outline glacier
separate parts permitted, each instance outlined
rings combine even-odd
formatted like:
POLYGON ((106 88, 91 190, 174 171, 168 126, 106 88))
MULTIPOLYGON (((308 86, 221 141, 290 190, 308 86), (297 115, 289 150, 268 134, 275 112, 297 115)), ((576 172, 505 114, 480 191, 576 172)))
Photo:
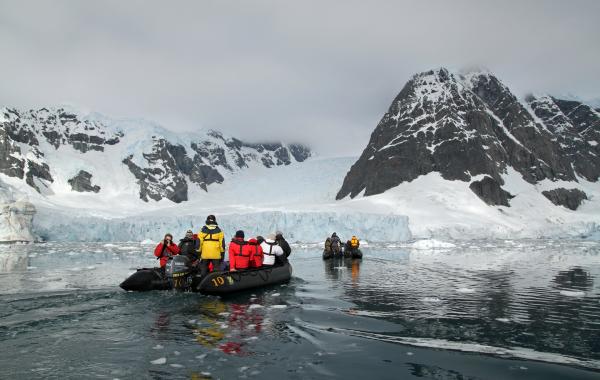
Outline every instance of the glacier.
MULTIPOLYGON (((353 235, 368 237, 368 241, 408 241, 412 236, 408 227, 408 217, 401 215, 387 215, 363 213, 355 214, 344 212, 298 212, 264 211, 249 213, 236 213, 221 215, 217 214, 218 223, 225 233, 228 240, 236 230, 244 230, 247 237, 260 235, 264 236, 278 230, 283 232, 285 238, 291 242, 321 242, 334 231, 343 238, 348 239, 353 235)), ((110 219, 88 216, 74 216, 55 210, 40 210, 34 221, 33 228, 44 240, 57 241, 158 241, 168 232, 172 233, 176 240, 183 237, 188 229, 198 232, 202 226, 206 215, 183 215, 116 218, 110 219)))

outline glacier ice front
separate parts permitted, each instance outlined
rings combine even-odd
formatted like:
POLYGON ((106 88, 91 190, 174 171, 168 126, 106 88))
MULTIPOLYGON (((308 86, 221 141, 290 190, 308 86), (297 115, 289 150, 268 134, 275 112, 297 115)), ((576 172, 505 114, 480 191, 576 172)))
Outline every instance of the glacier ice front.
MULTIPOLYGON (((334 231, 343 238, 349 238, 353 235, 372 241, 406 241, 412 238, 408 225, 408 217, 401 215, 389 215, 364 213, 356 214, 345 212, 300 212, 265 211, 249 213, 234 213, 222 215, 217 214, 217 219, 222 229, 230 236, 238 229, 245 230, 247 236, 268 234, 280 230, 290 242, 321 242, 334 231)), ((43 239, 57 241, 141 241, 145 239, 159 240, 167 232, 171 232, 176 237, 182 237, 187 229, 199 230, 204 223, 205 215, 158 216, 148 217, 133 217, 109 219, 99 217, 85 216, 80 217, 59 213, 55 210, 40 209, 34 221, 34 229, 43 239)))

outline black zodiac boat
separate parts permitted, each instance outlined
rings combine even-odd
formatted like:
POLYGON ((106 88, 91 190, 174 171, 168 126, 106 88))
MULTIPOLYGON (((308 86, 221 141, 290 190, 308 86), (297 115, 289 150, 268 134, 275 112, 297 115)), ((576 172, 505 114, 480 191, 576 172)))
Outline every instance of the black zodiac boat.
POLYGON ((209 295, 225 295, 243 290, 289 282, 292 272, 292 267, 288 262, 283 265, 238 271, 210 272, 204 279, 192 268, 190 258, 179 254, 168 261, 164 272, 158 268, 143 268, 139 269, 119 285, 126 291, 135 291, 167 290, 171 289, 196 292, 209 295))
POLYGON ((362 251, 358 248, 354 248, 356 249, 346 249, 342 251, 338 252, 331 250, 328 251, 326 250, 323 251, 323 260, 332 259, 330 258, 338 257, 351 258, 358 259, 362 258, 362 251))

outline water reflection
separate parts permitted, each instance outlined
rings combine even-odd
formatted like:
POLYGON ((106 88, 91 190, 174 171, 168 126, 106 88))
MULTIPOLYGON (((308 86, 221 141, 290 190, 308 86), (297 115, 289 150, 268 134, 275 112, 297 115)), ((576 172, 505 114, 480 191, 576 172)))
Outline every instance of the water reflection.
POLYGON ((406 363, 410 370, 411 374, 417 377, 433 379, 444 380, 473 380, 480 379, 476 377, 466 376, 457 371, 443 368, 437 366, 421 364, 417 363, 406 363))
POLYGON ((250 341, 257 339, 257 335, 261 334, 263 327, 263 321, 264 317, 261 310, 262 305, 255 303, 227 303, 219 299, 212 299, 208 301, 202 302, 198 305, 198 320, 191 320, 190 325, 198 343, 207 348, 216 348, 227 354, 249 354, 244 350, 244 346, 250 341))
POLYGON ((0 253, 0 272, 6 273, 9 272, 17 272, 26 271, 30 265, 30 260, 28 252, 20 250, 15 252, 6 252, 0 253))
POLYGON ((360 265, 363 259, 357 259, 341 257, 334 257, 330 259, 323 260, 326 278, 333 281, 337 281, 346 276, 346 272, 350 272, 351 276, 351 280, 354 285, 358 284, 360 276, 360 265))
POLYGON ((593 279, 589 272, 580 267, 575 267, 565 271, 561 271, 555 276, 553 281, 560 287, 577 289, 582 291, 589 290, 593 287, 593 279))
POLYGON ((500 253, 511 257, 512 261, 502 261, 478 252, 433 252, 412 252, 408 261, 402 263, 392 260, 366 259, 355 268, 352 262, 329 261, 324 263, 326 277, 331 281, 333 287, 342 291, 341 298, 356 304, 351 313, 392 321, 403 327, 403 336, 442 339, 458 342, 475 342, 498 347, 524 347, 543 352, 555 352, 577 357, 600 359, 600 299, 590 271, 576 265, 567 269, 557 268, 555 263, 540 265, 548 258, 535 254, 515 260, 511 252, 500 253), (536 266, 518 260, 539 262, 536 266), (359 275, 367 281, 358 281, 359 275))

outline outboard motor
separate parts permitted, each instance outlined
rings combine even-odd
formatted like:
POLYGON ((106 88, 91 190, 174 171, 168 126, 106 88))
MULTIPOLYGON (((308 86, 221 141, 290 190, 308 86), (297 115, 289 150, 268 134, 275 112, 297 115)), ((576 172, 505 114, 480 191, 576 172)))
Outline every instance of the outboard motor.
POLYGON ((191 286, 192 279, 192 275, 191 260, 185 255, 177 255, 168 260, 166 267, 166 273, 169 281, 173 289, 180 290, 189 290, 191 286))

